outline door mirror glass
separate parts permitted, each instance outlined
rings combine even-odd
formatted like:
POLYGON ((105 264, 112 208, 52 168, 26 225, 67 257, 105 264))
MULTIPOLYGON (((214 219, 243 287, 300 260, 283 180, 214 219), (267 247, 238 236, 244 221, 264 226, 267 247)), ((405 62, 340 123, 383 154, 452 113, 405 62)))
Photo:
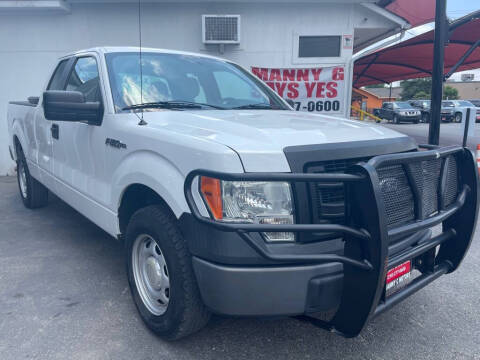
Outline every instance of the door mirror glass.
POLYGON ((49 120, 62 121, 71 121, 86 122, 93 125, 99 125, 103 117, 103 106, 99 101, 93 102, 86 102, 84 94, 78 91, 67 91, 49 90, 44 92, 43 97, 43 103, 45 118, 49 120))

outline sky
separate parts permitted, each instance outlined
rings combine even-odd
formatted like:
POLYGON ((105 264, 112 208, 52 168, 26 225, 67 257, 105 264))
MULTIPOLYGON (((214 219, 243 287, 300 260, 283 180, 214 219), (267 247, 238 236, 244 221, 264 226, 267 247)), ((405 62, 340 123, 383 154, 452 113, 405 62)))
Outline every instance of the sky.
POLYGON ((480 0, 447 0, 447 16, 450 18, 456 18, 461 17, 476 10, 480 9, 480 0))
MULTIPOLYGON (((452 19, 456 19, 474 11, 480 9, 480 0, 447 0, 447 16, 452 19)), ((450 80, 461 81, 461 73, 474 73, 475 75, 474 80, 480 80, 480 69, 472 70, 453 74, 450 80)))

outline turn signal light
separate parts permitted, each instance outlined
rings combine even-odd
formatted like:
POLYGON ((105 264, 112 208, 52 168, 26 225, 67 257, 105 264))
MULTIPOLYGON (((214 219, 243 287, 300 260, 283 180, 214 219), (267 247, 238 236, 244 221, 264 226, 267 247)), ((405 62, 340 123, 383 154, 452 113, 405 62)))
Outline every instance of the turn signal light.
POLYGON ((213 216, 217 220, 221 220, 223 217, 223 211, 222 196, 220 180, 215 178, 205 177, 202 176, 200 179, 200 189, 203 196, 213 216))

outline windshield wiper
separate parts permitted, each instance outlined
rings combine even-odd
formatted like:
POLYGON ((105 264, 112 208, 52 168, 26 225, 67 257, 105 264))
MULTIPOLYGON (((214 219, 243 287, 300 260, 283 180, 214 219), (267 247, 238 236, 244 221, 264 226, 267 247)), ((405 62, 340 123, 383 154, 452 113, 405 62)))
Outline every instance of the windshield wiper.
POLYGON ((274 109, 270 104, 262 103, 258 103, 254 104, 248 104, 235 107, 230 108, 232 109, 274 109))
POLYGON ((210 104, 193 102, 189 101, 179 100, 174 100, 170 101, 163 101, 146 103, 136 104, 124 107, 122 110, 127 110, 144 109, 151 108, 172 109, 200 109, 203 107, 208 107, 218 109, 224 109, 224 108, 210 104))

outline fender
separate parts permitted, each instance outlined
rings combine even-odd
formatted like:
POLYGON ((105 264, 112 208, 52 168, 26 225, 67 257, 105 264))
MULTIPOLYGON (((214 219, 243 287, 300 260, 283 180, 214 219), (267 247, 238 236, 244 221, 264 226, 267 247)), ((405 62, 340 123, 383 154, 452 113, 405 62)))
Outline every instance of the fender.
POLYGON ((183 192, 183 186, 185 177, 177 167, 170 161, 159 154, 152 151, 140 150, 128 154, 117 168, 112 177, 112 192, 111 197, 112 208, 117 212, 125 190, 132 184, 141 184, 149 187, 157 193, 170 207, 177 218, 184 212, 189 211, 183 192))

